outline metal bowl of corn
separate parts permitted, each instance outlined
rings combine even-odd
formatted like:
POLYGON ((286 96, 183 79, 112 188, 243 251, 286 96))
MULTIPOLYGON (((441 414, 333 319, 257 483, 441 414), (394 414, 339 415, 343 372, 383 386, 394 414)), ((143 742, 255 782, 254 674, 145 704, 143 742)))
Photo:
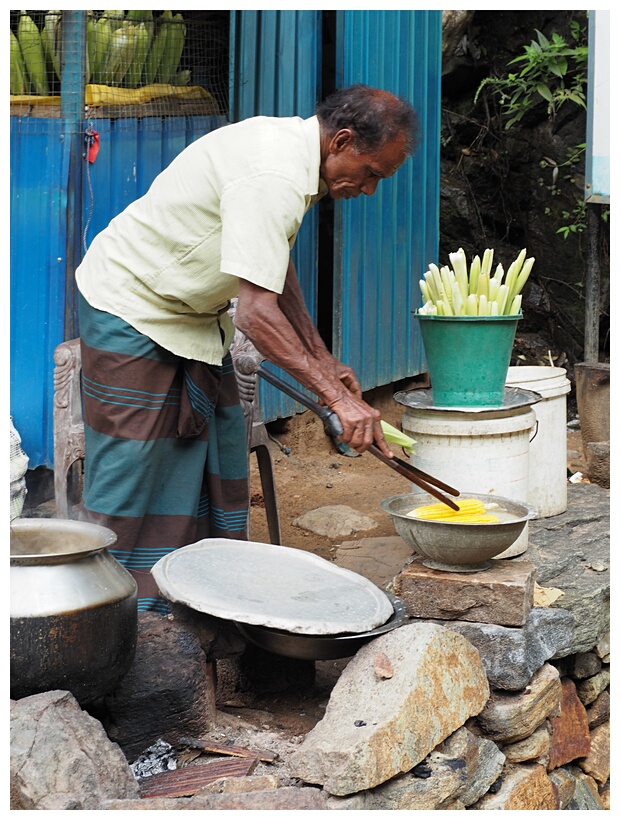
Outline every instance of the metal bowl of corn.
POLYGON ((521 534, 528 521, 536 515, 536 511, 528 504, 489 494, 466 493, 453 499, 460 508, 458 513, 429 494, 416 493, 391 496, 380 503, 381 508, 391 515, 395 530, 413 550, 425 559, 422 563, 431 569, 456 572, 476 572, 490 568, 490 560, 509 548, 521 534))

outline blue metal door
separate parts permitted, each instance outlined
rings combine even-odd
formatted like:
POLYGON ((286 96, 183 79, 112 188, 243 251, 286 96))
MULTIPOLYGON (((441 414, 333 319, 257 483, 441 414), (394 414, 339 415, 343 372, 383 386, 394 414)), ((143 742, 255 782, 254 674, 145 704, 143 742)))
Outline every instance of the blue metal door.
POLYGON ((441 11, 339 11, 337 23, 337 86, 341 88, 359 82, 384 89, 410 100, 419 115, 421 142, 416 154, 405 163, 393 178, 381 182, 374 197, 335 203, 335 305, 333 326, 334 354, 356 371, 365 390, 423 372, 423 353, 417 322, 412 313, 420 304, 419 280, 429 263, 436 260, 438 247, 440 91, 441 67, 441 11))
MULTIPOLYGON (((230 92, 232 119, 236 121, 257 115, 272 116, 299 116, 305 118, 312 116, 320 93, 321 59, 321 11, 266 11, 238 11, 231 14, 231 52, 234 56, 233 82, 230 92)), ((316 206, 305 217, 294 247, 292 256, 310 314, 316 318, 318 255, 318 214, 316 206)), ((260 382, 260 400, 264 419, 268 420, 292 415, 300 406, 272 386, 260 382)), ((274 369, 281 378, 298 387, 300 386, 280 369, 274 369)))

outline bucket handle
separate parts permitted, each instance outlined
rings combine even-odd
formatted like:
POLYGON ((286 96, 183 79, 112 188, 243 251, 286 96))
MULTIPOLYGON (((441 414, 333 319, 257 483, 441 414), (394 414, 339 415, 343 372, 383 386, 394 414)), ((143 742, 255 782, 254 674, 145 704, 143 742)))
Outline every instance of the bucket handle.
POLYGON ((536 419, 535 427, 534 429, 534 433, 530 439, 530 443, 534 440, 538 432, 539 426, 539 421, 540 420, 536 419))

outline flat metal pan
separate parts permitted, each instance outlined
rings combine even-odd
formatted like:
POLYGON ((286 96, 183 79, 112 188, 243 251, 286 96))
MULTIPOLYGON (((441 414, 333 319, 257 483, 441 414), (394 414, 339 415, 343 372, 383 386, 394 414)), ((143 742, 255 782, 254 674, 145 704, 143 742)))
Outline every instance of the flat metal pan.
POLYGON ((364 645, 375 638, 405 624, 409 618, 407 607, 403 601, 386 590, 385 594, 392 604, 395 613, 382 625, 367 632, 356 634, 322 635, 297 634, 282 630, 238 622, 235 623, 243 637, 258 647, 275 654, 297 659, 314 660, 327 660, 351 657, 364 645))

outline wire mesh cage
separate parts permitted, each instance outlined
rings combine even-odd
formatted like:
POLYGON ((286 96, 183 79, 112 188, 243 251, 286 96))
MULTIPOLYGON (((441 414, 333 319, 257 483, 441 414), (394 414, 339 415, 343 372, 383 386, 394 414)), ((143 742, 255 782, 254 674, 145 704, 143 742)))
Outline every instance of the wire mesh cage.
POLYGON ((85 115, 89 117, 173 116, 177 114, 228 114, 229 58, 229 11, 87 11, 84 42, 72 43, 63 31, 63 11, 10 11, 11 40, 10 71, 11 115, 42 117, 60 116, 60 101, 63 90, 63 73, 78 62, 83 64, 85 92, 85 115))

